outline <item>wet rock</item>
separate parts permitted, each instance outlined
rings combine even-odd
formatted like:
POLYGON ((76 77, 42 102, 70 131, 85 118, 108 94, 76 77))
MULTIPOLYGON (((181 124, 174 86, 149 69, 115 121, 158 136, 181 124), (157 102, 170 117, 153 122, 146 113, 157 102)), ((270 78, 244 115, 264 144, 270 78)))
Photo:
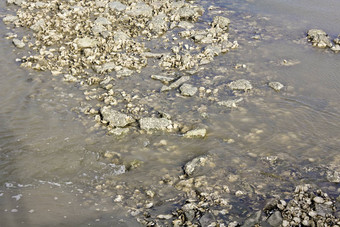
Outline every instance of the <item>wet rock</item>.
POLYGON ((216 16, 216 18, 215 16, 212 23, 212 27, 218 27, 224 30, 228 30, 230 22, 230 20, 228 18, 220 16, 216 16))
POLYGON ((184 136, 184 137, 189 138, 204 138, 206 135, 206 129, 194 129, 196 130, 191 130, 185 133, 184 136))
POLYGON ((19 6, 23 4, 25 1, 23 0, 7 0, 7 3, 10 4, 14 4, 19 6))
POLYGON ((238 80, 237 80, 230 83, 227 85, 233 90, 245 90, 243 91, 251 90, 253 88, 251 84, 248 80, 242 79, 238 80))
POLYGON ((194 175, 193 174, 197 167, 205 165, 205 164, 208 159, 208 157, 206 156, 201 156, 193 159, 184 165, 186 166, 183 167, 184 173, 188 176, 194 175))
POLYGON ((185 29, 190 29, 194 27, 195 26, 191 23, 187 21, 180 21, 177 26, 177 27, 185 29))
POLYGON ((127 14, 134 17, 141 17, 139 16, 148 17, 152 17, 152 8, 148 5, 144 3, 140 2, 132 6, 131 9, 126 11, 127 14))
POLYGON ((168 26, 167 17, 166 15, 162 13, 154 17, 153 18, 149 24, 149 28, 152 32, 157 34, 161 34, 168 30, 168 26))
POLYGON ((236 99, 224 101, 219 101, 217 104, 221 106, 224 106, 228 108, 237 108, 237 103, 241 102, 242 100, 243 102, 243 98, 238 98, 240 99, 236 99))
POLYGON ((316 203, 320 203, 318 204, 323 203, 324 203, 324 199, 321 197, 317 197, 319 196, 316 197, 312 200, 316 203))
POLYGON ((13 15, 8 15, 4 17, 3 20, 4 23, 12 23, 16 21, 17 19, 18 21, 18 17, 13 15))
POLYGON ((30 27, 33 31, 37 32, 44 29, 46 25, 45 22, 45 20, 43 19, 39 19, 37 22, 30 27))
POLYGON ((106 72, 110 72, 116 69, 117 66, 116 65, 114 62, 109 62, 107 63, 106 63, 100 66, 95 66, 94 68, 95 72, 102 74, 106 72))
POLYGON ((190 77, 188 76, 183 76, 168 86, 164 86, 161 88, 161 92, 167 91, 177 88, 184 83, 190 79, 190 77))
POLYGON ((77 44, 79 48, 92 48, 96 46, 97 42, 95 39, 92 39, 88 37, 83 37, 85 38, 77 38, 75 41, 76 45, 77 44))
POLYGON ((105 17, 98 17, 94 22, 94 23, 102 25, 111 25, 111 22, 105 17))
POLYGON ((332 44, 327 34, 322 30, 316 29, 312 29, 308 31, 307 36, 308 39, 313 45, 314 46, 321 48, 332 47, 332 44))
POLYGON ((340 45, 337 44, 335 45, 330 49, 336 53, 340 52, 340 45))
POLYGON ((129 128, 122 128, 116 127, 118 128, 115 128, 111 130, 109 130, 109 134, 115 135, 117 136, 121 136, 127 134, 129 132, 129 128))
POLYGON ((217 45, 209 45, 205 48, 204 53, 206 55, 215 56, 220 55, 222 51, 221 46, 217 45))
POLYGON ((247 218, 242 226, 242 227, 246 227, 255 226, 255 225, 260 223, 260 221, 262 213, 261 211, 258 211, 256 212, 248 218, 247 218))
POLYGON ((332 182, 333 183, 340 183, 340 173, 337 171, 327 171, 327 175, 326 176, 328 181, 332 182))
POLYGON ((184 96, 191 96, 195 95, 198 89, 198 88, 191 85, 192 84, 185 84, 187 83, 183 84, 180 88, 181 94, 184 96))
POLYGON ((140 128, 147 131, 154 130, 164 130, 168 129, 172 127, 172 121, 168 119, 164 118, 160 118, 150 117, 152 118, 148 117, 150 118, 143 118, 139 121, 140 125, 140 128))
POLYGON ((108 106, 105 106, 101 108, 100 112, 104 121, 108 122, 112 127, 124 127, 131 123, 135 122, 135 119, 125 114, 124 114, 112 109, 112 108, 108 106))
POLYGON ((161 215, 163 214, 159 215, 158 214, 157 218, 162 219, 168 220, 172 218, 174 216, 170 214, 166 215, 161 215))
POLYGON ((188 203, 184 205, 183 204, 182 208, 181 208, 184 213, 186 220, 191 222, 192 221, 194 220, 195 216, 195 209, 197 209, 197 208, 196 204, 192 203, 188 203))
POLYGON ((199 219, 199 223, 200 223, 202 227, 206 227, 211 226, 211 223, 212 225, 215 221, 215 217, 209 212, 207 212, 199 219))
POLYGON ((269 82, 268 85, 270 87, 276 91, 279 91, 285 86, 281 84, 282 83, 276 82, 269 82))
POLYGON ((276 211, 268 218, 267 222, 271 225, 270 226, 274 227, 278 227, 281 226, 283 220, 281 214, 281 212, 280 211, 276 211))
POLYGON ((13 41, 12 41, 14 45, 18 48, 24 48, 25 47, 25 43, 21 40, 17 39, 13 39, 13 41))
POLYGON ((108 3, 108 6, 110 9, 120 11, 120 12, 125 10, 126 9, 126 5, 125 5, 118 1, 116 1, 108 3))
POLYGON ((171 82, 175 80, 175 78, 165 76, 159 75, 152 75, 151 77, 152 79, 161 81, 163 83, 167 83, 171 82))

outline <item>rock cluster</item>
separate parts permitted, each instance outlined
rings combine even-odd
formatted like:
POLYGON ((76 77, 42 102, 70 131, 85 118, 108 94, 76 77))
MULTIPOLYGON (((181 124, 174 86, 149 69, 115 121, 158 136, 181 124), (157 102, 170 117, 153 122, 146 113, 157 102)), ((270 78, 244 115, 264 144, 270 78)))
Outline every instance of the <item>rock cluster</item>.
POLYGON ((338 38, 334 39, 334 44, 331 42, 329 37, 325 31, 318 29, 312 29, 307 32, 307 36, 308 40, 309 41, 313 44, 311 45, 321 48, 330 48, 335 52, 339 52, 340 50, 340 40, 339 42, 340 34, 338 38))

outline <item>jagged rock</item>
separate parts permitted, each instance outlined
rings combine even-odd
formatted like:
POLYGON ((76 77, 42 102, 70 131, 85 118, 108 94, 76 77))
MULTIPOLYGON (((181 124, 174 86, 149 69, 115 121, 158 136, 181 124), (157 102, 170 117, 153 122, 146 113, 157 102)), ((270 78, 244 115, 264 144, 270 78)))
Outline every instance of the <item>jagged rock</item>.
POLYGON ((126 9, 126 5, 122 4, 121 2, 115 1, 114 2, 110 2, 108 5, 109 8, 113 10, 122 11, 124 11, 126 9))
POLYGON ((168 30, 168 22, 166 21, 167 17, 166 15, 162 13, 154 17, 153 18, 149 24, 149 29, 153 32, 157 34, 161 34, 168 30))
POLYGON ((187 83, 183 84, 180 88, 181 94, 185 96, 191 96, 195 95, 198 89, 198 88, 193 86, 189 84, 185 84, 187 83))
POLYGON ((97 42, 95 39, 92 39, 88 37, 83 37, 85 38, 77 38, 75 41, 75 42, 78 46, 80 48, 91 48, 96 46, 97 42))
POLYGON ((43 19, 39 19, 36 23, 31 26, 30 28, 36 32, 37 32, 44 29, 46 25, 45 22, 45 20, 43 19))
POLYGON ((231 89, 234 90, 245 90, 243 91, 251 90, 253 88, 251 84, 248 80, 242 79, 238 80, 232 82, 228 84, 231 89))
POLYGON ((311 43, 312 41, 313 46, 316 46, 320 48, 332 47, 333 46, 327 34, 322 30, 316 29, 312 29, 308 31, 307 36, 308 39, 311 43))
POLYGON ((271 225, 270 226, 274 227, 278 227, 281 226, 282 222, 283 221, 282 216, 280 211, 276 211, 268 218, 267 222, 271 225))
POLYGON ((217 104, 221 106, 224 106, 228 108, 237 108, 237 103, 241 102, 242 100, 243 102, 243 98, 238 98, 240 99, 236 99, 224 101, 219 101, 217 104))
POLYGON ((12 23, 17 20, 18 20, 18 17, 13 15, 8 15, 4 17, 3 20, 4 23, 12 23))
POLYGON ((164 83, 168 83, 173 81, 176 79, 174 78, 165 76, 157 75, 152 75, 151 78, 155 80, 158 80, 164 83))
POLYGON ((140 2, 133 6, 132 7, 131 9, 126 12, 128 15, 136 17, 142 16, 145 17, 152 17, 152 8, 148 5, 144 3, 140 2))
POLYGON ((124 127, 131 123, 135 122, 135 118, 134 120, 132 117, 117 111, 108 106, 105 106, 101 108, 100 112, 102 116, 104 121, 106 121, 113 127, 124 127))
POLYGON ((184 136, 184 137, 189 138, 202 138, 206 136, 206 129, 193 129, 195 130, 191 130, 185 133, 184 136))
POLYGON ((260 223, 261 215, 262 215, 262 211, 258 211, 256 212, 248 218, 247 218, 242 226, 242 227, 246 227, 255 226, 255 225, 260 223))
POLYGON ((230 22, 230 20, 228 18, 220 16, 216 16, 216 18, 215 16, 212 23, 212 27, 217 27, 217 26, 222 29, 225 30, 227 30, 229 26, 230 22))
POLYGON ((161 92, 167 91, 177 88, 184 83, 190 79, 190 77, 188 76, 183 76, 168 86, 164 86, 161 88, 161 92))
POLYGON ((268 85, 270 87, 276 91, 279 91, 285 86, 281 84, 282 83, 276 82, 269 82, 268 85))
POLYGON ((158 118, 150 117, 148 118, 143 118, 139 121, 141 129, 148 131, 151 130, 164 130, 168 129, 172 127, 172 121, 168 119, 164 118, 158 118))
POLYGON ((183 168, 184 172, 187 176, 191 176, 193 174, 197 167, 205 165, 205 164, 208 159, 208 157, 206 156, 199 156, 201 157, 197 157, 186 163, 184 167, 183 168))
POLYGON ((21 40, 17 39, 13 39, 13 41, 12 41, 14 45, 18 48, 24 48, 25 47, 25 43, 21 40))

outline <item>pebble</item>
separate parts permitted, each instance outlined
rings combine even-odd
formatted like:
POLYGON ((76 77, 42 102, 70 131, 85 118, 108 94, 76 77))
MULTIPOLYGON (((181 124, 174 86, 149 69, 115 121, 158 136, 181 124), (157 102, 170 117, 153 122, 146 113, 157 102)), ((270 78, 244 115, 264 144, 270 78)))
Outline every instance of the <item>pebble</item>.
POLYGON ((25 47, 25 43, 21 40, 14 38, 12 42, 13 42, 14 45, 18 48, 24 48, 25 47))

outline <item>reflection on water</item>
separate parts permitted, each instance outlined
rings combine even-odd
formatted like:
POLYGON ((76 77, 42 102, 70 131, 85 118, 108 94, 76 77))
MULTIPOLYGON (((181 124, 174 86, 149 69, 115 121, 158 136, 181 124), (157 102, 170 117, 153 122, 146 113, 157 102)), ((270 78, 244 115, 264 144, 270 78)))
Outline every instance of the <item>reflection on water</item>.
MULTIPOLYGON (((14 61, 22 53, 12 50, 11 41, 4 38, 7 29, 1 23, 0 92, 0 223, 10 226, 21 225, 85 225, 106 226, 113 223, 117 226, 138 226, 135 216, 139 217, 138 209, 146 204, 153 204, 151 215, 170 213, 183 203, 184 192, 163 182, 176 182, 183 173, 182 165, 200 155, 211 155, 214 165, 204 168, 200 174, 212 177, 206 179, 207 184, 217 188, 227 183, 230 191, 228 198, 233 206, 229 216, 235 219, 244 217, 251 208, 261 207, 264 199, 278 194, 291 191, 299 183, 313 183, 335 197, 339 194, 335 184, 328 181, 326 171, 340 171, 339 147, 340 115, 339 91, 340 87, 339 64, 340 56, 323 50, 318 50, 301 41, 305 32, 314 23, 335 35, 340 29, 336 29, 339 24, 336 9, 338 2, 329 0, 328 4, 315 2, 318 7, 306 1, 269 1, 249 1, 245 3, 230 1, 217 1, 218 10, 232 10, 227 13, 232 22, 231 34, 240 42, 240 49, 219 57, 196 81, 197 85, 220 89, 219 98, 225 96, 223 84, 232 80, 243 78, 251 81, 256 89, 243 95, 243 100, 236 109, 225 109, 205 99, 185 99, 174 97, 163 103, 170 112, 178 113, 177 119, 206 127, 208 131, 207 138, 190 140, 183 138, 176 134, 157 133, 152 135, 133 133, 121 138, 106 135, 103 130, 91 131, 92 119, 79 115, 71 109, 84 101, 82 93, 78 88, 46 73, 22 70, 14 61), (286 86, 282 91, 276 92, 267 86, 268 81, 278 81, 286 86), (236 191, 244 191, 248 196, 245 200, 235 196, 236 191), (280 64, 285 60, 299 63, 289 66, 280 64), (244 68, 235 67, 236 64, 246 64, 244 68), (157 196, 150 196, 149 190, 156 192, 157 196), (279 12, 279 20, 272 19, 279 12), (297 24, 295 18, 304 18, 297 24), (251 38, 257 33, 260 39, 251 38)), ((136 80, 125 86, 127 90, 132 89, 138 78, 132 77, 136 80)), ((141 75, 148 75, 147 68, 141 75)), ((211 4, 203 1, 203 5, 211 4)))

